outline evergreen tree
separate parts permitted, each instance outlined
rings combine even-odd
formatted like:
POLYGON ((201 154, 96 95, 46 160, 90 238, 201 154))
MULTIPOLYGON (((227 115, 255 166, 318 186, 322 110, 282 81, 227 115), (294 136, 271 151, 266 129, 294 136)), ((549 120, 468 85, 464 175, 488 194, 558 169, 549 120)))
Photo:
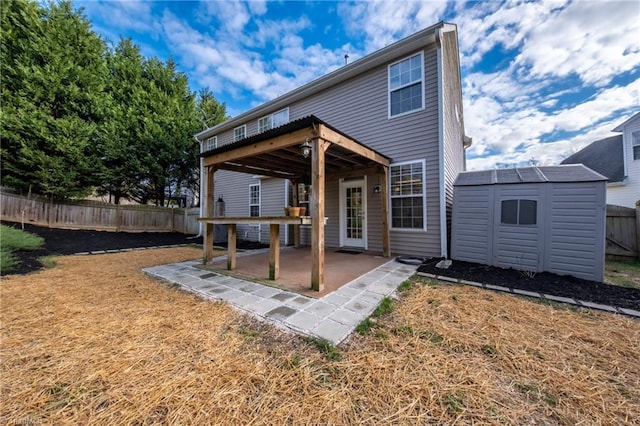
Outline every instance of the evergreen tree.
POLYGON ((0 128, 2 135, 2 183, 18 189, 29 190, 57 198, 80 196, 87 194, 95 183, 96 151, 99 127, 104 117, 106 108, 104 92, 106 69, 104 58, 105 44, 91 29, 89 21, 67 1, 41 6, 33 1, 16 0, 3 3, 0 13, 0 40, 2 52, 0 56, 1 92, 0 128))

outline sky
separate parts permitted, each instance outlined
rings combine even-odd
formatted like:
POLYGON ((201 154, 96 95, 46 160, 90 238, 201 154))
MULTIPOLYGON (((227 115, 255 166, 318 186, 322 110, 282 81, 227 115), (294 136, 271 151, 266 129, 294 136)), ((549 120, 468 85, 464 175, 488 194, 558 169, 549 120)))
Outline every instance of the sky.
POLYGON ((612 129, 640 110, 640 0, 567 1, 563 0, 522 1, 333 1, 92 1, 74 1, 75 7, 82 7, 94 30, 114 46, 121 37, 132 39, 146 57, 173 58, 189 79, 192 90, 208 87, 233 117, 343 66, 346 54, 351 62, 440 21, 458 24, 465 133, 473 139, 473 145, 467 152, 467 170, 477 170, 513 166, 555 164, 595 140, 614 135, 612 129))

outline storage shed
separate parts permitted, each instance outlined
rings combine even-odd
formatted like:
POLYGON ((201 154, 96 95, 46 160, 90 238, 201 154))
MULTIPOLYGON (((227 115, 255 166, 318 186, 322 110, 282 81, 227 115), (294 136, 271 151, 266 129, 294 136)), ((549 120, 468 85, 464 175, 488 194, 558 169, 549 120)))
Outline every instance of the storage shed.
POLYGON ((454 184, 452 223, 452 259, 535 272, 546 271, 601 282, 604 276, 606 201, 606 178, 581 164, 569 165, 505 169, 465 172, 459 174, 454 184))

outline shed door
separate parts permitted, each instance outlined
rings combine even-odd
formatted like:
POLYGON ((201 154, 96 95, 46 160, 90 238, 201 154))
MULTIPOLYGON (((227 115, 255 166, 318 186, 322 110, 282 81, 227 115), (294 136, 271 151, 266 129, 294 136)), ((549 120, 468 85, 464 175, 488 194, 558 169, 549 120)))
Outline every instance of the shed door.
POLYGON ((543 215, 541 201, 543 189, 541 185, 533 185, 522 184, 518 185, 506 185, 496 189, 496 202, 494 210, 494 223, 493 264, 502 267, 533 271, 542 271, 542 262, 543 258, 541 250, 543 215))

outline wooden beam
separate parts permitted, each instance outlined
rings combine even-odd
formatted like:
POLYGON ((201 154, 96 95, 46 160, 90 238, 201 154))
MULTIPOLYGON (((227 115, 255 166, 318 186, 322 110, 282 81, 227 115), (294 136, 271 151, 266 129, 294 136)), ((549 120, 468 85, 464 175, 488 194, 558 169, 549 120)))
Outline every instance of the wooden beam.
POLYGON ((311 243, 312 259, 311 288, 316 291, 322 291, 324 288, 324 263, 325 227, 324 223, 325 211, 325 152, 329 143, 320 138, 312 139, 312 175, 311 177, 313 190, 311 200, 312 232, 312 245, 311 243))
POLYGON ((280 224, 270 224, 270 239, 269 262, 269 280, 277 280, 279 277, 279 263, 280 245, 279 232, 280 224))
POLYGON ((236 224, 228 224, 228 236, 227 259, 227 270, 234 270, 236 267, 236 260, 237 254, 236 245, 237 233, 236 224))
MULTIPOLYGON (((204 170, 206 174, 205 183, 205 215, 211 217, 214 215, 214 179, 215 167, 205 167, 204 170)), ((214 231, 214 225, 207 223, 204 227, 203 250, 203 261, 206 265, 213 257, 214 231)))
POLYGON ((259 155, 263 153, 271 152, 283 148, 294 145, 298 145, 302 143, 308 138, 314 137, 313 129, 309 128, 305 128, 283 135, 249 145, 243 146, 220 153, 204 157, 203 161, 205 165, 214 165, 226 162, 232 162, 247 157, 259 155))
POLYGON ((219 170, 237 171, 235 172, 257 175, 261 175, 279 178, 284 178, 286 179, 296 175, 290 170, 286 171, 273 170, 261 168, 250 167, 246 167, 240 164, 235 164, 223 163, 216 166, 219 170))
POLYGON ((377 167, 370 167, 356 168, 341 172, 330 173, 332 175, 327 175, 327 179, 334 180, 342 178, 349 178, 358 177, 366 175, 373 175, 378 174, 380 169, 376 166, 377 167))
POLYGON ((389 204, 388 187, 389 181, 388 172, 389 168, 386 166, 380 166, 381 184, 381 189, 380 193, 381 197, 382 215, 382 239, 383 257, 391 257, 390 242, 390 236, 388 216, 389 216, 389 204))
POLYGON ((367 147, 333 130, 322 124, 319 124, 318 136, 323 139, 331 143, 339 145, 344 148, 361 156, 369 159, 379 164, 388 166, 390 164, 390 160, 367 147))

